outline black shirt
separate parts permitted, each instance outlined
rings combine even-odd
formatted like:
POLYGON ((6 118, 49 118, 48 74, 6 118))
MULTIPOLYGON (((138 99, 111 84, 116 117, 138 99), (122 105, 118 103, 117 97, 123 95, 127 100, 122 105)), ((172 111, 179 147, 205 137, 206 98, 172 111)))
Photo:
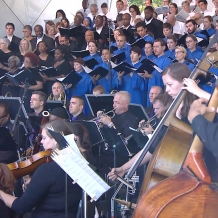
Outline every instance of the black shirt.
POLYGON ((58 66, 57 65, 56 71, 57 69, 56 75, 53 76, 59 76, 63 74, 64 75, 65 75, 69 74, 72 70, 72 68, 69 62, 65 60, 65 61, 58 66))
MULTIPOLYGON (((12 205, 12 209, 19 213, 24 213, 30 211, 34 208, 32 213, 31 218, 63 218, 65 213, 65 179, 66 175, 64 171, 56 164, 53 160, 52 162, 42 164, 34 173, 32 177, 27 189, 22 196, 14 201, 12 205)), ((72 184, 72 179, 68 176, 67 184, 68 206, 68 217, 76 217, 78 206, 82 195, 82 191, 80 187, 76 184, 72 184)))
POLYGON ((46 60, 42 60, 39 56, 39 64, 40 68, 41 66, 52 67, 54 64, 54 57, 53 57, 50 55, 48 55, 46 60))
POLYGON ((112 119, 112 121, 116 128, 119 133, 125 138, 131 135, 131 131, 130 131, 129 127, 136 129, 138 125, 138 119, 132 114, 128 111, 127 111, 123 113, 118 115, 116 114, 112 119))

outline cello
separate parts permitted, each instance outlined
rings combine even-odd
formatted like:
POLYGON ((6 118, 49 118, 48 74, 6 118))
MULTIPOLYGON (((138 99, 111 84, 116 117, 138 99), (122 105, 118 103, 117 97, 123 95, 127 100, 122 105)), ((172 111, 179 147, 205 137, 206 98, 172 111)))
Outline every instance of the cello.
MULTIPOLYGON (((157 185, 153 184, 154 178, 151 182, 151 177, 146 181, 141 193, 142 194, 138 202, 134 215, 134 217, 146 217, 150 218, 157 217, 161 218, 164 217, 174 217, 178 218, 182 217, 193 218, 195 217, 200 218, 212 217, 211 218, 217 217, 216 205, 218 205, 218 193, 210 188, 211 180, 209 173, 205 165, 202 157, 203 145, 199 138, 195 136, 191 147, 184 163, 182 160, 183 169, 175 175, 176 176, 169 175, 172 171, 167 174, 167 170, 162 171, 166 174, 161 178, 161 176, 155 181, 157 185), (173 176, 167 179, 168 175, 173 176), (161 179, 165 179, 161 182, 159 182, 161 179)), ((178 107, 178 103, 185 91, 181 91, 179 96, 175 100, 170 111, 170 108, 167 112, 172 112, 171 116, 167 115, 172 119, 164 120, 164 122, 168 121, 168 129, 171 135, 173 130, 182 131, 180 130, 185 128, 181 124, 181 129, 178 129, 179 125, 175 117, 175 111, 178 107)), ((169 142, 169 137, 167 141, 167 133, 159 147, 155 152, 150 163, 150 167, 148 171, 150 172, 149 176, 155 174, 158 172, 157 168, 158 158, 161 153, 163 153, 163 147, 166 147, 169 142), (153 174, 152 170, 155 171, 153 174)), ((209 56, 199 65, 199 69, 206 71, 210 67, 211 63, 215 63, 217 61, 218 51, 209 56)), ((216 88, 209 103, 209 107, 213 107, 217 108, 218 104, 218 88, 216 88)), ((179 135, 174 136, 174 141, 170 141, 170 144, 174 144, 177 146, 176 138, 180 137, 180 140, 184 141, 183 137, 179 135)), ((210 121, 212 121, 215 115, 215 111, 213 114, 206 115, 206 118, 210 121)), ((197 73, 193 72, 192 74, 192 78, 196 78, 197 73)), ((175 165, 177 166, 178 160, 175 165)))

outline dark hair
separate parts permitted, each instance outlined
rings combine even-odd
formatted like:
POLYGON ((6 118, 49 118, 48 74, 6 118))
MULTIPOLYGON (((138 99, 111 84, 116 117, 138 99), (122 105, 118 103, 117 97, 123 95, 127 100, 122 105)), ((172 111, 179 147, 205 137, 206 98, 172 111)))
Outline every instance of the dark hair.
POLYGON ((80 105, 81 105, 85 106, 85 102, 83 98, 80 96, 72 96, 71 99, 74 98, 79 100, 80 101, 80 105))
POLYGON ((47 42, 41 41, 37 44, 37 51, 39 51, 39 45, 43 43, 46 47, 47 49, 46 50, 46 54, 47 52, 48 47, 46 43, 47 42))
POLYGON ((166 42, 161 38, 156 39, 154 42, 160 42, 161 46, 166 46, 166 42))
POLYGON ((191 22, 193 25, 197 25, 196 21, 192 19, 188 20, 184 23, 187 24, 191 22))
MULTIPOLYGON (((168 75, 177 81, 181 83, 183 83, 183 79, 189 77, 191 73, 191 71, 188 66, 182 63, 174 63, 169 66, 162 72, 162 76, 167 75, 168 75)), ((196 99, 196 96, 188 92, 185 97, 183 101, 183 105, 181 109, 181 114, 180 114, 182 118, 187 117, 190 107, 191 103, 196 99)))
POLYGON ((33 52, 28 52, 24 55, 24 59, 26 57, 30 59, 31 64, 35 67, 38 66, 39 62, 39 57, 33 52))
POLYGON ((45 102, 44 103, 44 106, 47 101, 47 97, 48 98, 46 94, 44 92, 40 91, 35 91, 31 94, 33 95, 34 94, 39 95, 40 102, 41 101, 45 102))
POLYGON ((32 33, 32 26, 28 25, 24 25, 23 28, 24 29, 30 30, 32 33))
POLYGON ((116 3, 120 3, 119 2, 123 4, 125 3, 121 0, 117 0, 116 3))
POLYGON ((98 45, 96 41, 92 40, 88 42, 88 46, 90 43, 94 43, 97 48, 98 48, 98 45))
POLYGON ((70 23, 68 19, 66 17, 61 19, 61 24, 63 20, 67 22, 68 28, 70 24, 70 23))
POLYGON ((129 12, 132 7, 136 12, 137 15, 141 15, 139 8, 137 5, 131 5, 129 8, 129 12))
POLYGON ((202 3, 207 4, 208 4, 207 0, 199 0, 198 3, 198 4, 202 2, 202 3))
POLYGON ((147 29, 147 26, 143 20, 142 22, 138 22, 135 26, 135 30, 136 29, 140 27, 144 27, 142 28, 147 29))
POLYGON ((84 126, 78 123, 72 122, 70 123, 68 123, 70 131, 74 134, 79 138, 80 145, 83 149, 88 150, 90 150, 91 146, 91 144, 88 131, 84 126))
POLYGON ((56 17, 57 19, 57 14, 58 12, 62 14, 62 18, 66 18, 66 16, 65 12, 61 9, 60 9, 56 11, 56 17))
POLYGON ((82 22, 84 20, 85 17, 84 17, 84 14, 81 11, 76 12, 76 16, 82 17, 82 22), (77 14, 80 14, 80 15, 77 14), (81 15, 81 16, 80 15, 81 15))
POLYGON ((138 54, 138 55, 142 55, 142 49, 137 46, 135 46, 131 48, 130 51, 130 52, 134 52, 138 54))
POLYGON ((176 3, 170 3, 170 5, 173 5, 176 9, 176 15, 178 12, 178 7, 176 3))
POLYGON ((154 12, 154 8, 152 6, 148 6, 143 10, 149 10, 150 12, 154 12))
POLYGON ((6 22, 5 29, 7 26, 11 26, 13 29, 14 31, 15 29, 15 25, 12 23, 8 22, 7 24, 6 22))
POLYGON ((101 8, 108 8, 108 7, 107 3, 102 3, 101 8))
POLYGON ((94 87, 93 92, 95 91, 99 91, 101 95, 102 94, 105 94, 105 88, 103 86, 99 85, 98 85, 94 87))
POLYGON ((15 179, 11 171, 6 164, 2 163, 0 163, 0 190, 1 190, 6 193, 11 194, 12 194, 13 190, 14 190, 15 180, 15 179))
POLYGON ((61 37, 65 37, 66 40, 70 40, 70 37, 67 35, 61 35, 61 37))
POLYGON ((5 115, 7 115, 11 113, 11 107, 9 103, 5 101, 1 100, 0 101, 0 107, 3 107, 4 109, 5 115))
POLYGON ((153 47, 153 43, 148 41, 144 44, 147 45, 145 44, 150 44, 151 46, 152 47, 153 47))
POLYGON ((55 50, 59 50, 63 55, 64 53, 64 57, 67 53, 66 48, 66 46, 62 45, 58 45, 55 49, 55 50))
POLYGON ((170 39, 171 39, 176 43, 177 43, 177 39, 175 35, 171 35, 169 36, 168 36, 167 40, 170 39))
POLYGON ((167 23, 163 23, 162 29, 167 28, 173 30, 173 28, 171 24, 166 22, 167 23))
POLYGON ((75 62, 80 64, 83 65, 85 64, 83 59, 80 57, 79 57, 73 60, 73 63, 75 63, 75 62))

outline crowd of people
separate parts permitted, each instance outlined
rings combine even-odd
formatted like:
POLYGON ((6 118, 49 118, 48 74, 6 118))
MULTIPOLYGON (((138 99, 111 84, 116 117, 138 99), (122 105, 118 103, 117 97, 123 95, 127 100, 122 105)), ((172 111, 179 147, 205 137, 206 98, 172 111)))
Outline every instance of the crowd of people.
MULTIPOLYGON (((107 3, 101 4, 101 12, 96 4, 89 5, 88 0, 82 0, 82 10, 77 12, 72 23, 67 18, 64 10, 58 10, 54 19, 46 22, 44 28, 38 24, 33 27, 27 24, 23 28, 24 35, 22 39, 16 36, 14 24, 9 22, 5 24, 6 36, 0 39, 0 84, 2 96, 22 98, 24 106, 29 118, 26 128, 31 134, 27 134, 21 139, 18 126, 13 125, 11 112, 13 107, 9 102, 0 99, 0 125, 12 131, 18 146, 9 146, 5 144, 0 146, 0 162, 7 164, 17 161, 20 152, 32 146, 25 141, 32 141, 38 134, 42 136, 41 142, 45 150, 61 148, 48 132, 47 127, 52 126, 55 131, 62 132, 66 135, 75 134, 75 141, 81 152, 91 165, 104 168, 101 176, 108 173, 108 168, 113 161, 113 151, 103 152, 103 167, 98 165, 91 152, 91 143, 88 130, 79 121, 90 120, 92 116, 90 107, 85 96, 87 94, 101 95, 110 93, 116 90, 113 100, 114 117, 104 115, 105 111, 99 110, 96 115, 99 128, 113 129, 120 133, 123 139, 133 138, 129 127, 140 130, 142 134, 139 139, 132 141, 127 140, 128 145, 134 144, 136 155, 128 161, 128 157, 120 153, 117 162, 118 167, 114 167, 107 176, 112 180, 127 173, 140 153, 137 153, 152 135, 173 101, 184 88, 187 92, 176 112, 176 117, 190 125, 203 141, 205 145, 205 161, 215 182, 217 178, 217 172, 214 167, 217 163, 217 150, 214 146, 217 141, 217 124, 208 122, 203 116, 205 112, 213 112, 217 109, 204 106, 215 90, 218 73, 218 68, 208 61, 210 65, 208 71, 210 76, 205 77, 189 78, 191 73, 202 60, 202 56, 218 28, 218 0, 213 0, 214 8, 209 12, 207 0, 197 0, 193 3, 189 0, 181 2, 181 10, 189 15, 182 20, 178 15, 180 6, 167 0, 163 1, 162 7, 168 6, 168 12, 159 13, 153 6, 151 0, 145 1, 145 7, 142 14, 137 5, 128 5, 122 0, 116 0, 116 13, 110 13, 107 3), (137 116, 131 113, 129 107, 131 103, 142 105, 146 112, 146 118, 155 118, 155 125, 148 124, 143 127, 145 120, 139 120, 137 116), (49 111, 49 121, 44 125, 44 112, 51 101, 63 104, 49 111), (34 117, 43 118, 36 121, 34 117), (21 76, 28 72, 25 77, 21 76)), ((0 209, 5 218, 14 217, 9 208, 21 215, 31 211, 31 217, 64 217, 67 208, 69 217, 77 217, 77 212, 82 193, 81 187, 72 184, 69 177, 65 178, 65 174, 54 161, 40 165, 31 177, 26 191, 21 194, 16 194, 22 182, 20 180, 16 182, 15 197, 11 195, 14 188, 14 179, 4 164, 0 165, 0 204, 3 205, 0 209), (68 198, 66 208, 65 201, 66 178, 67 182, 68 198)), ((105 211, 111 213, 107 203, 103 209, 96 204, 90 208, 90 217, 103 216, 105 211)), ((154 142, 140 164, 146 164, 151 158, 158 144, 154 142)), ((207 56, 217 51, 218 47, 217 41, 208 51, 207 56)), ((165 133, 165 129, 158 136, 160 141, 165 133)))

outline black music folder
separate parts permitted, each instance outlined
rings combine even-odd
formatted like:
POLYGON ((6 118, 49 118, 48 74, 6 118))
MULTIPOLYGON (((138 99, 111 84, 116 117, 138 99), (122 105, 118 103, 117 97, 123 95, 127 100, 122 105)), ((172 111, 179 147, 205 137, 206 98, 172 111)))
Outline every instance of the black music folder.
POLYGON ((124 61, 126 58, 125 52, 122 52, 118 54, 113 56, 112 58, 111 56, 111 61, 117 64, 118 64, 124 61))
POLYGON ((71 54, 76 57, 78 58, 79 57, 83 58, 89 55, 90 55, 90 54, 89 50, 82 50, 80 51, 71 51, 71 54))
POLYGON ((152 73, 155 69, 154 65, 155 66, 158 66, 152 62, 152 61, 148 59, 144 59, 141 66, 136 70, 138 73, 144 73, 144 69, 145 70, 150 74, 152 74, 152 73))
POLYGON ((112 65, 112 68, 119 73, 120 72, 125 72, 123 76, 124 76, 132 72, 138 70, 136 69, 132 66, 126 62, 123 62, 117 65, 112 65))
POLYGON ((9 82, 9 80, 7 76, 5 75, 1 77, 0 78, 0 84, 3 84, 9 82))
POLYGON ((39 73, 40 71, 43 75, 44 74, 49 77, 54 77, 56 75, 57 71, 54 67, 49 67, 47 68, 39 69, 39 73))
POLYGON ((62 28, 64 27, 59 28, 60 34, 62 36, 66 35, 70 37, 76 37, 74 38, 84 37, 85 32, 83 30, 83 25, 82 27, 81 25, 76 27, 70 28, 62 28))
POLYGON ((18 86, 22 84, 23 83, 28 83, 30 85, 35 85, 37 84, 33 74, 29 69, 26 68, 22 70, 18 73, 13 75, 8 73, 5 74, 11 81, 15 86, 18 86))
POLYGON ((101 67, 98 67, 90 72, 89 75, 93 77, 94 76, 95 76, 99 75, 101 79, 103 77, 104 77, 108 74, 108 70, 100 66, 101 67))
POLYGON ((85 64, 88 68, 93 69, 96 65, 100 65, 99 64, 95 58, 92 58, 90 59, 86 61, 85 60, 85 64))
POLYGON ((139 39, 130 45, 132 47, 136 46, 142 49, 143 49, 147 41, 142 38, 139 39))
POLYGON ((54 78, 59 82, 60 82, 65 85, 72 84, 72 87, 76 86, 78 82, 82 79, 82 77, 73 71, 69 73, 66 77, 60 78, 54 78))
POLYGON ((110 49, 111 53, 112 53, 117 50, 118 50, 118 47, 113 45, 109 47, 111 48, 110 49))

